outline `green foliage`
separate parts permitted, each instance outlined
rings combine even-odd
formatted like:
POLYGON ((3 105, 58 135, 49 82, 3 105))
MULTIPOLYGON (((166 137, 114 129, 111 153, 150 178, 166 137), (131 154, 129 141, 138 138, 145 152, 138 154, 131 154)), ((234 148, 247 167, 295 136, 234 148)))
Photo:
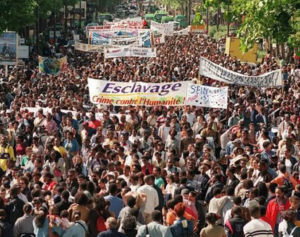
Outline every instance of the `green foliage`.
POLYGON ((293 22, 300 6, 300 0, 250 0, 252 1, 244 0, 232 0, 233 14, 241 19, 244 14, 244 18, 238 33, 242 43, 242 49, 245 51, 253 46, 253 44, 262 38, 269 38, 274 39, 278 43, 297 42, 297 23, 293 22))
POLYGON ((202 16, 200 12, 196 12, 195 17, 192 22, 192 25, 200 25, 204 24, 202 16))
POLYGON ((20 28, 25 26, 35 21, 35 14, 34 16, 36 5, 36 1, 34 0, 0 0, 0 6, 1 10, 0 19, 0 34, 4 31, 8 30, 11 31, 18 31, 20 28))

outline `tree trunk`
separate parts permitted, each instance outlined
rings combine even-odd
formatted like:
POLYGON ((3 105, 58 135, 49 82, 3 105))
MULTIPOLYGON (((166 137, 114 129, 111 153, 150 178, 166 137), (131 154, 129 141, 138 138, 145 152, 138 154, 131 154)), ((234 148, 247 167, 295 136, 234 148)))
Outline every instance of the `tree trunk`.
POLYGON ((276 56, 277 58, 280 54, 279 45, 280 44, 276 43, 276 56))
POLYGON ((282 44, 281 45, 281 55, 283 59, 286 59, 285 54, 285 47, 284 43, 282 44))

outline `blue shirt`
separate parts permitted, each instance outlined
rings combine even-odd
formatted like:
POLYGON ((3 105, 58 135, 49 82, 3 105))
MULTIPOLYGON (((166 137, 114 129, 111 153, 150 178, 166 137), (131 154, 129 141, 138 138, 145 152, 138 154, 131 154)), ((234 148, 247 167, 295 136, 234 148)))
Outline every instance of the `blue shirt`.
POLYGON ((115 196, 107 195, 109 196, 104 196, 105 200, 109 200, 110 202, 110 206, 109 211, 114 212, 116 218, 118 218, 120 212, 124 205, 123 200, 115 196))
POLYGON ((174 224, 170 227, 173 237, 189 236, 193 234, 193 224, 192 222, 188 220, 183 217, 174 222, 174 224), (187 222, 187 226, 185 229, 183 226, 182 221, 186 221, 187 222))
POLYGON ((33 221, 34 235, 35 233, 36 237, 48 237, 49 235, 49 222, 47 218, 46 218, 44 222, 42 227, 40 228, 39 228, 36 226, 35 219, 33 221))
POLYGON ((78 151, 79 151, 79 146, 78 142, 74 139, 69 143, 67 139, 63 142, 63 147, 66 149, 69 154, 70 157, 68 158, 72 158, 74 153, 78 151))

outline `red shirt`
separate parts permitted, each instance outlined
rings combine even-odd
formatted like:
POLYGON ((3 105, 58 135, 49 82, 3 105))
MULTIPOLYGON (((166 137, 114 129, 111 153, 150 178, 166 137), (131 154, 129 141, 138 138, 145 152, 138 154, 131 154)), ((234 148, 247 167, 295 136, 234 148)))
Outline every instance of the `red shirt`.
MULTIPOLYGON (((147 175, 151 174, 153 173, 153 168, 155 167, 151 164, 148 165, 148 170, 149 174, 147 175)), ((146 174, 147 176, 146 172, 146 168, 145 164, 142 168, 142 172, 145 176, 146 174)))
POLYGON ((98 120, 93 120, 95 121, 90 121, 88 126, 91 128, 96 129, 101 126, 101 122, 98 120))
POLYGON ((45 183, 44 187, 43 188, 44 190, 48 190, 52 191, 54 187, 56 184, 56 182, 52 180, 51 179, 50 183, 45 183))
POLYGON ((16 147, 16 155, 25 155, 25 151, 26 147, 24 144, 20 145, 22 144, 17 144, 16 147))

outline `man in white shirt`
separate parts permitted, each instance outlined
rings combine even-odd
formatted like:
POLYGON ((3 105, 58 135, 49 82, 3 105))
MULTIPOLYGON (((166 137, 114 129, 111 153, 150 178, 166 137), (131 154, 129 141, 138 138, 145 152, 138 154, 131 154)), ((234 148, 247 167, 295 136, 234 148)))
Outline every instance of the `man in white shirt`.
POLYGON ((250 206, 249 209, 251 217, 252 220, 245 225, 243 229, 244 231, 244 236, 247 237, 273 237, 273 233, 272 229, 270 225, 264 221, 260 219, 260 210, 258 206, 250 206))
POLYGON ((137 192, 142 194, 146 194, 147 196, 147 201, 146 199, 144 210, 142 211, 145 222, 147 224, 151 222, 151 214, 154 210, 159 204, 159 200, 157 191, 150 185, 153 185, 153 179, 149 176, 145 176, 144 179, 145 184, 137 189, 137 192))

